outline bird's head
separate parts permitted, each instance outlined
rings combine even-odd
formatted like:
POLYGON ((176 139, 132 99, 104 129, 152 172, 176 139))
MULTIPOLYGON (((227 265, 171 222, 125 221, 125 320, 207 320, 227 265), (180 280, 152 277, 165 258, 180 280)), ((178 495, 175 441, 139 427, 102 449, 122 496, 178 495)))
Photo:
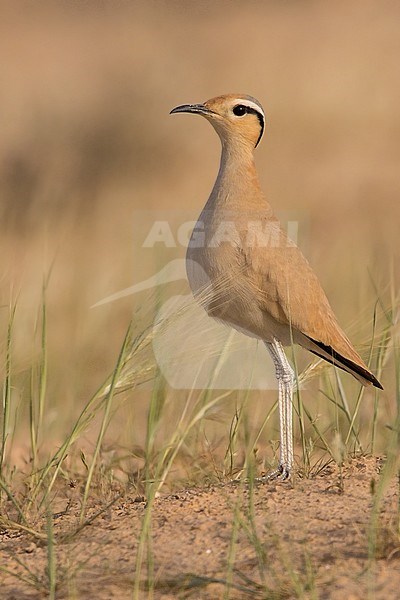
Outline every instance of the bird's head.
POLYGON ((189 113, 198 114, 206 118, 214 127, 221 139, 222 143, 239 142, 256 147, 260 141, 264 131, 265 123, 265 115, 261 104, 254 98, 248 95, 234 94, 217 96, 201 104, 186 104, 178 106, 171 111, 171 113, 189 113))

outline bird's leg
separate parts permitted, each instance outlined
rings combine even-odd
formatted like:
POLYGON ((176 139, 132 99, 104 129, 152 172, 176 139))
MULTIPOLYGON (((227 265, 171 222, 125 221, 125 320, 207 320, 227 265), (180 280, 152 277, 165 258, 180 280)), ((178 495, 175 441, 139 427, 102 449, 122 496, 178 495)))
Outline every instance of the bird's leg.
POLYGON ((274 338, 272 342, 266 342, 266 346, 273 360, 276 372, 276 376, 278 381, 278 402, 280 426, 280 458, 278 470, 270 474, 266 479, 271 479, 278 477, 284 480, 290 477, 291 472, 294 460, 293 445, 293 434, 292 399, 294 379, 294 373, 287 359, 286 355, 280 342, 274 338))

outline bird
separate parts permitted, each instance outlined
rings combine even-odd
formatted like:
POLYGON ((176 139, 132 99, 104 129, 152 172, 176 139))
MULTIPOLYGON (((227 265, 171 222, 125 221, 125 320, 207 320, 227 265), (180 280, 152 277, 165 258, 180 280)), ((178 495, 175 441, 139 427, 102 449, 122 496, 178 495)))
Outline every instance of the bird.
POLYGON ((210 316, 264 343, 272 359, 278 384, 278 403, 280 434, 279 465, 267 478, 285 480, 292 476, 294 469, 292 391, 295 383, 294 373, 283 348, 296 344, 352 375, 364 386, 370 385, 384 389, 354 348, 338 322, 317 276, 297 245, 291 240, 281 226, 261 188, 255 164, 254 153, 264 134, 266 119, 264 110, 258 100, 248 94, 226 94, 209 99, 203 103, 178 105, 169 114, 188 113, 204 117, 214 128, 220 139, 222 148, 218 174, 210 195, 200 215, 189 240, 186 257, 187 276, 193 294, 210 316))

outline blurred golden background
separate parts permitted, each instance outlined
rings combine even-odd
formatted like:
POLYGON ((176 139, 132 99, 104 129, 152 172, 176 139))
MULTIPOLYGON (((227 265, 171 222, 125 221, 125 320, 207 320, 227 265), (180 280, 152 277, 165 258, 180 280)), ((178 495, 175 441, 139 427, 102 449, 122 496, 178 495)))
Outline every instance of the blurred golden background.
MULTIPOLYGON (((17 301, 12 358, 22 380, 37 351, 37 331, 43 282, 47 280, 49 383, 48 426, 73 413, 111 369, 131 315, 150 300, 145 293, 96 308, 90 307, 103 298, 144 278, 160 265, 160 255, 138 255, 136 235, 144 210, 147 216, 184 214, 184 220, 196 219, 210 191, 218 168, 219 140, 202 119, 169 117, 169 111, 178 104, 203 101, 220 93, 241 92, 251 94, 261 101, 267 114, 266 134, 256 156, 263 187, 276 211, 303 214, 306 228, 299 230, 299 242, 317 272, 340 321, 365 357, 372 332, 372 316, 378 295, 389 301, 398 280, 400 205, 400 35, 400 3, 388 0, 306 1, 187 1, 89 2, 13 2, 2 6, 0 33, 1 68, 0 116, 1 264, 1 329, 5 341, 11 301, 17 301)), ((182 246, 161 251, 163 262, 185 254, 182 246)), ((395 411, 387 395, 387 412, 395 411)))

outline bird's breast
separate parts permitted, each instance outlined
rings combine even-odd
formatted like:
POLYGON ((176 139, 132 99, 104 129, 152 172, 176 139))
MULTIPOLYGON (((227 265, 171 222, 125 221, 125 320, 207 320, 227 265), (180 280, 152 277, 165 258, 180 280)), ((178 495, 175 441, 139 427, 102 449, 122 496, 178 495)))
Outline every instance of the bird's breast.
POLYGON ((254 303, 255 291, 246 269, 240 231, 234 221, 229 219, 219 220, 215 219, 211 222, 205 223, 202 216, 195 227, 192 234, 187 251, 186 262, 188 279, 194 296, 210 315, 218 319, 231 321, 234 313, 240 313, 248 309, 249 305, 254 303))

